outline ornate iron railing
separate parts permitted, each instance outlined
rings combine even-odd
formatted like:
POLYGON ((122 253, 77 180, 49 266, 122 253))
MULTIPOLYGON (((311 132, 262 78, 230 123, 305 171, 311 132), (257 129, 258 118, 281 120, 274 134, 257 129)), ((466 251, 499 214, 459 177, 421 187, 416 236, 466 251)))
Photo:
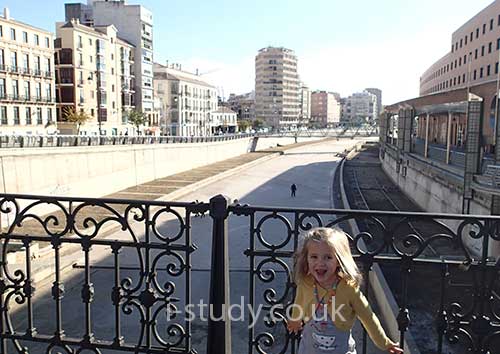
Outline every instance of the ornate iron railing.
MULTIPOLYGON (((428 353, 452 352, 454 346, 468 349, 473 353, 498 353, 500 346, 500 302, 498 250, 500 217, 342 210, 257 207, 230 203, 226 197, 214 196, 209 203, 152 202, 129 200, 42 197, 4 194, 0 196, 1 245, 0 282, 0 353, 104 353, 109 352, 160 353, 195 353, 192 324, 184 307, 176 318, 164 316, 191 303, 193 289, 192 261, 204 257, 211 260, 209 298, 214 318, 208 319, 206 350, 208 354, 231 353, 231 322, 218 319, 229 304, 229 260, 245 265, 241 271, 249 276, 242 281, 247 286, 234 290, 243 294, 250 308, 262 307, 254 327, 252 315, 248 317, 247 353, 297 353, 298 337, 286 332, 285 311, 294 298, 293 257, 301 234, 316 226, 345 228, 349 220, 362 221, 369 229, 351 238, 352 249, 367 280, 371 268, 380 265, 398 274, 392 280, 399 308, 396 312, 400 343, 404 343, 413 318, 418 318, 413 303, 429 291, 428 312, 436 319, 424 327, 433 328, 434 336, 420 344, 433 347, 428 353), (33 305, 44 297, 36 298, 35 287, 43 293, 43 286, 35 284, 36 272, 32 248, 43 243, 49 244, 53 283, 50 290, 53 306, 54 330, 37 326, 33 305), (66 307, 64 285, 70 282, 63 274, 64 254, 81 254, 80 306, 66 307), (99 254, 98 249, 106 251, 107 267, 114 274, 106 293, 97 290, 92 268, 99 254), (212 244, 202 255, 193 241, 192 217, 209 212, 210 219, 197 219, 213 223, 211 232, 204 226, 198 242, 212 244), (63 326, 63 320, 80 311, 83 321, 81 334, 77 335, 63 326), (99 312, 113 311, 113 322, 106 325, 112 334, 111 340, 98 330, 99 312), (16 242, 21 242, 21 261, 12 264, 7 261, 16 242), (228 221, 240 223, 247 230, 228 234, 228 221), (424 276, 425 280, 420 293, 414 294, 417 278, 424 276), (409 224, 433 223, 433 228, 409 228, 409 224), (136 337, 130 335, 132 323, 137 325, 136 337), (109 299, 106 307, 99 300, 103 295, 109 299), (236 242, 239 246, 229 247, 228 242, 236 242), (138 272, 131 275, 131 268, 138 272)), ((359 345, 358 352, 368 353, 366 334, 359 345)), ((369 281, 364 282, 364 291, 369 297, 373 292, 369 281)))

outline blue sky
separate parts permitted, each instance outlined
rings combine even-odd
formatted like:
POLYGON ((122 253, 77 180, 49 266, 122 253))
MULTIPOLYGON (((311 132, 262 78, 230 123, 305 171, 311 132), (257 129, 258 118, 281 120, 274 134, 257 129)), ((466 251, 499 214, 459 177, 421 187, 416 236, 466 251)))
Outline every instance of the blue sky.
MULTIPOLYGON (((412 1, 392 0, 364 0, 360 1, 330 0, 156 0, 128 0, 128 4, 141 4, 153 12, 155 61, 162 63, 166 61, 182 63, 184 69, 199 69, 201 73, 209 73, 202 77, 220 88, 226 97, 231 92, 241 93, 252 90, 254 86, 254 57, 259 49, 268 46, 283 46, 295 50, 299 60, 299 75, 311 88, 335 91, 345 96, 368 87, 380 87, 383 91, 383 103, 389 104, 418 95, 419 76, 434 62, 447 52, 451 44, 451 33, 493 1, 490 0, 416 0, 412 1)), ((64 1, 48 0, 2 0, 2 7, 8 6, 13 18, 55 32, 54 22, 64 20, 64 1)))

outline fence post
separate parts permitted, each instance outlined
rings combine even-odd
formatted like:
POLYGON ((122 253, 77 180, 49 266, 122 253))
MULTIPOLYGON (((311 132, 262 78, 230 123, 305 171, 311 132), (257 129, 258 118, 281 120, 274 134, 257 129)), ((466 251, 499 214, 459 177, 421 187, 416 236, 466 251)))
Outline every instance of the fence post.
POLYGON ((228 213, 229 198, 222 195, 218 195, 210 198, 210 215, 213 221, 210 289, 207 346, 207 354, 231 354, 231 323, 227 315, 230 303, 229 293, 229 261, 227 231, 228 227, 227 217, 228 213))

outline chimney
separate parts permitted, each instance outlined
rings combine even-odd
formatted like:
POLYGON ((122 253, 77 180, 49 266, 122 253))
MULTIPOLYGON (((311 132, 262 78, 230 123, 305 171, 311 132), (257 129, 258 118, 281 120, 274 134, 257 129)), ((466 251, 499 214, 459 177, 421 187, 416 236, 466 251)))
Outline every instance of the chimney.
POLYGON ((166 60, 166 65, 167 69, 169 65, 169 62, 170 61, 166 60))
POLYGON ((8 8, 6 6, 4 9, 4 19, 6 20, 10 20, 10 12, 8 8))
POLYGON ((199 76, 199 70, 200 69, 196 68, 196 76, 199 76))

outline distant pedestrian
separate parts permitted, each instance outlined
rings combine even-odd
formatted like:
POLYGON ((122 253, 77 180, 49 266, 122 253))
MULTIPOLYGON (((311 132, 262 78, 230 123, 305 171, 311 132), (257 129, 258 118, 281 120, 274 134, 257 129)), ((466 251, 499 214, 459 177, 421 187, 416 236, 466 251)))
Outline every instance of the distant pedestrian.
POLYGON ((291 190, 291 197, 295 197, 296 195, 297 186, 294 184, 292 184, 290 188, 291 190))

